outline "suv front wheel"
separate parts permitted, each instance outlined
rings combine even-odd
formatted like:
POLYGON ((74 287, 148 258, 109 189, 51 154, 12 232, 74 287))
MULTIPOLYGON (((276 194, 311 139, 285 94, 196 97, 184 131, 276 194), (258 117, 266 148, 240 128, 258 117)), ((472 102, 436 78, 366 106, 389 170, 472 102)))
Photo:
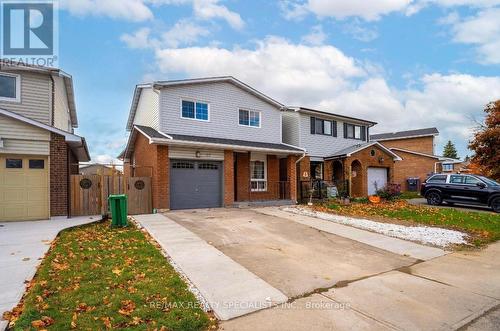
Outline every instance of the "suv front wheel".
POLYGON ((492 208, 495 212, 500 213, 500 197, 496 197, 492 200, 491 205, 492 208))
POLYGON ((428 193, 427 192, 426 198, 429 205, 432 205, 437 206, 442 204, 442 198, 439 192, 432 191, 428 193))

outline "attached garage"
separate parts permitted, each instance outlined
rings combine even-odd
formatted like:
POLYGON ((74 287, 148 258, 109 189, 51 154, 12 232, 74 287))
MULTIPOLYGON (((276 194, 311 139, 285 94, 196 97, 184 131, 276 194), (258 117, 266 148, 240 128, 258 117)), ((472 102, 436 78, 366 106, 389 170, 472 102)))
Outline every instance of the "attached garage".
POLYGON ((218 161, 182 160, 170 160, 170 206, 171 210, 205 208, 213 208, 222 207, 223 201, 222 187, 223 175, 223 163, 218 161))
POLYGON ((0 155, 0 221, 7 221, 49 219, 49 183, 48 160, 47 156, 0 155))
POLYGON ((372 195, 376 194, 377 189, 381 189, 387 185, 388 177, 388 168, 381 168, 369 167, 368 170, 368 195, 372 195))

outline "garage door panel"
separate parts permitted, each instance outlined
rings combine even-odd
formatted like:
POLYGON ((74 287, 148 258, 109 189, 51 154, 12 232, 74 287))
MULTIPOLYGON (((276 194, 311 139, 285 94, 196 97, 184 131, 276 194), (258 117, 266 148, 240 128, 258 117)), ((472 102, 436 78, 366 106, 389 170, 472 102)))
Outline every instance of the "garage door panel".
POLYGON ((381 189, 387 185, 388 169, 386 168, 379 168, 369 167, 368 170, 368 195, 372 195, 376 194, 377 189, 381 189))
POLYGON ((220 207, 222 203, 222 195, 221 191, 222 187, 222 162, 198 161, 171 160, 171 174, 170 178, 171 186, 171 209, 184 209, 207 208, 220 207))
POLYGON ((0 155, 0 221, 33 220, 49 218, 48 167, 47 157, 20 156, 0 155), (6 158, 23 159, 22 168, 16 169, 6 168, 6 158), (29 169, 29 160, 34 158, 39 159, 45 159, 45 169, 29 169))

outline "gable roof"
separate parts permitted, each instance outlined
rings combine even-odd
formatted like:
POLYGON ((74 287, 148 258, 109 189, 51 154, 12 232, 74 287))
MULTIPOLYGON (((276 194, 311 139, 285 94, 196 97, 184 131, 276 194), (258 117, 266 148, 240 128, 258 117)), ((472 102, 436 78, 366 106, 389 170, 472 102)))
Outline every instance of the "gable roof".
POLYGON ((238 150, 267 152, 303 155, 306 151, 298 147, 282 143, 283 144, 257 142, 229 139, 171 134, 166 134, 158 131, 153 128, 145 126, 135 125, 130 135, 126 148, 117 158, 124 160, 129 159, 134 147, 132 146, 138 132, 148 138, 150 144, 174 145, 223 149, 229 148, 238 150))
POLYGON ((215 83, 224 82, 232 84, 240 88, 275 107, 280 109, 284 108, 284 105, 270 97, 237 79, 231 76, 221 76, 219 77, 213 77, 190 79, 163 81, 157 81, 149 83, 140 84, 136 86, 128 119, 127 126, 128 131, 132 130, 133 126, 133 122, 137 108, 142 89, 147 88, 160 89, 175 86, 199 84, 215 83))
POLYGON ((54 127, 23 116, 13 112, 0 108, 0 114, 8 117, 42 129, 64 136, 66 141, 77 157, 79 162, 86 162, 90 161, 90 156, 86 142, 84 138, 74 134, 54 127))
POLYGON ((403 159, 400 157, 395 153, 391 150, 381 144, 377 142, 369 142, 367 143, 354 145, 339 151, 330 156, 326 157, 325 160, 329 159, 345 157, 349 157, 358 152, 372 146, 376 146, 383 150, 387 153, 392 156, 394 160, 400 161, 403 159))
POLYGON ((431 136, 435 136, 439 135, 438 129, 434 127, 428 128, 412 130, 395 132, 391 133, 384 133, 371 135, 369 139, 373 140, 381 141, 386 140, 391 140, 409 138, 413 138, 431 136))
POLYGON ((401 152, 406 153, 417 155, 425 157, 432 158, 436 159, 440 161, 449 161, 450 163, 458 161, 461 162, 461 161, 445 157, 441 156, 423 153, 395 147, 391 147, 390 150, 393 150, 401 152))
POLYGON ((305 113, 310 113, 317 114, 325 116, 329 116, 337 118, 344 120, 352 120, 350 121, 360 122, 364 124, 368 124, 370 127, 375 125, 378 123, 371 121, 367 120, 348 116, 319 110, 303 107, 287 107, 287 109, 286 110, 305 113))
POLYGON ((1 64, 1 69, 4 71, 14 70, 17 71, 25 71, 43 73, 51 75, 58 76, 63 78, 68 101, 68 106, 70 114, 71 123, 73 128, 78 128, 78 122, 76 108, 75 96, 72 76, 60 69, 51 67, 34 66, 32 65, 18 63, 4 62, 0 60, 1 64))

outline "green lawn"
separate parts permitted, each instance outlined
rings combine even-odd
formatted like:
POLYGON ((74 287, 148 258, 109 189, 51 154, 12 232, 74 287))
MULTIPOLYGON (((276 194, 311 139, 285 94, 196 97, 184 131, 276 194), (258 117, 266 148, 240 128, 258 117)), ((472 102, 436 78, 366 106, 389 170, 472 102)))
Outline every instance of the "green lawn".
POLYGON ((407 191, 404 192, 403 191, 399 197, 401 199, 408 199, 423 198, 421 197, 419 192, 407 191))
POLYGON ((471 243, 478 245, 500 240, 500 214, 496 214, 492 212, 470 212, 448 208, 436 208, 412 205, 403 200, 393 202, 389 202, 378 204, 354 203, 350 205, 340 205, 334 201, 328 202, 318 207, 321 210, 343 215, 358 217, 375 217, 375 219, 386 222, 396 221, 398 223, 410 225, 420 224, 440 227, 458 230, 466 232, 471 235, 471 243))
POLYGON ((194 295, 188 291, 187 286, 157 249, 150 243, 142 232, 132 225, 124 229, 110 229, 109 221, 80 227, 64 231, 56 240, 41 266, 24 301, 21 314, 14 312, 14 319, 18 318, 12 330, 35 330, 39 329, 60 330, 98 330, 111 329, 144 330, 202 330, 216 327, 216 321, 200 309, 194 295))

